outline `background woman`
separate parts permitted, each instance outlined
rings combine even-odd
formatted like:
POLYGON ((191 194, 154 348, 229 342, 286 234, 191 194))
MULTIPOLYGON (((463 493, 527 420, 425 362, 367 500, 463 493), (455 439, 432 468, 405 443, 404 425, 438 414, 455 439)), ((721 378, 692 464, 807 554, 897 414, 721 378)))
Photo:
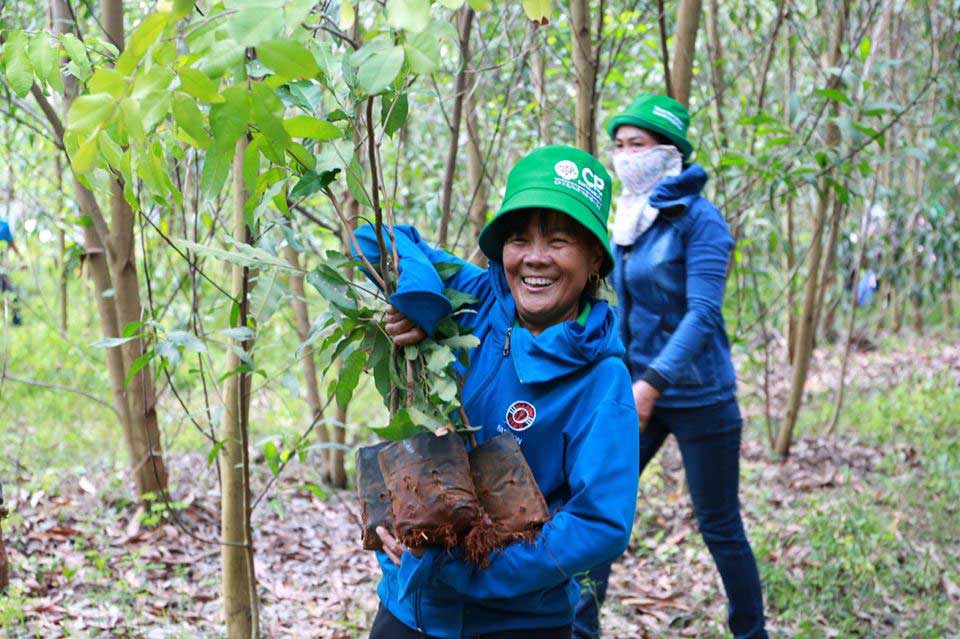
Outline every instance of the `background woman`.
MULTIPOLYGON (((624 112, 612 118, 607 129, 616 146, 612 160, 624 191, 617 203, 612 235, 616 264, 612 277, 619 301, 618 312, 640 425, 640 471, 646 467, 670 433, 677 439, 700 532, 720 573, 728 599, 730 629, 737 639, 766 637, 760 581, 754 557, 743 528, 738 495, 740 443, 742 420, 735 394, 735 375, 721 310, 727 267, 734 241, 719 210, 700 194, 708 178, 700 164, 685 164, 693 148, 685 136, 690 116, 682 105, 668 97, 644 94, 636 98, 624 112)), ((586 589, 579 606, 575 632, 576 637, 599 637, 598 617, 611 567, 607 564, 590 571, 595 590, 586 589)))
MULTIPOLYGON (((413 227, 394 227, 401 277, 387 328, 400 346, 419 342, 452 310, 442 291, 450 287, 477 297, 473 312, 457 316, 482 342, 471 354, 462 399, 471 424, 482 426, 476 437, 480 443, 505 431, 514 434, 553 516, 533 543, 517 542, 492 555, 489 569, 480 569, 439 548, 406 550, 384 530, 379 530, 387 552, 377 553, 384 574, 378 588, 381 605, 369 636, 375 639, 395 639, 433 637, 548 638, 570 637, 575 605, 580 595, 574 575, 622 554, 629 540, 635 508, 638 452, 635 410, 614 311, 594 296, 601 280, 614 266, 606 231, 612 181, 597 159, 572 147, 550 146, 529 153, 510 171, 502 208, 483 230, 478 244, 491 263, 486 271, 427 245, 413 227), (461 270, 443 282, 432 264, 458 262, 461 270)), ((360 247, 375 265, 379 259, 374 231, 369 225, 358 232, 360 247)))

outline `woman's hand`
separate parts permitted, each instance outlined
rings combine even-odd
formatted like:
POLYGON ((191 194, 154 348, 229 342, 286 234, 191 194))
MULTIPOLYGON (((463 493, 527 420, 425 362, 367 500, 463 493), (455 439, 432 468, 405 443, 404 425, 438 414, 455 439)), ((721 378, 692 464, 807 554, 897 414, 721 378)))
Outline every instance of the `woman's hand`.
POLYGON ((390 305, 386 310, 386 322, 385 329, 387 333, 393 337, 394 344, 398 346, 404 346, 417 344, 426 338, 426 333, 415 323, 390 305))
MULTIPOLYGON (((401 558, 404 551, 409 549, 405 547, 382 526, 378 526, 376 531, 382 542, 383 548, 390 559, 398 567, 401 563, 401 558)), ((424 550, 423 548, 409 548, 410 552, 417 557, 422 557, 424 550)))
POLYGON ((632 390, 639 419, 639 430, 643 432, 652 414, 656 400, 660 397, 661 393, 646 381, 640 380, 633 384, 632 390))

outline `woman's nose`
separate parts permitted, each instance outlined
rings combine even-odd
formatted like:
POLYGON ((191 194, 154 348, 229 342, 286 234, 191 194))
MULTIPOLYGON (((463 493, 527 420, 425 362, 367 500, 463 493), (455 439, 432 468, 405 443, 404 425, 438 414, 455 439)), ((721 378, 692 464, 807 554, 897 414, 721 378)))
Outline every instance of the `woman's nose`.
POLYGON ((548 263, 550 259, 549 248, 548 244, 546 242, 538 241, 530 242, 528 249, 524 255, 524 262, 529 265, 538 265, 548 263))

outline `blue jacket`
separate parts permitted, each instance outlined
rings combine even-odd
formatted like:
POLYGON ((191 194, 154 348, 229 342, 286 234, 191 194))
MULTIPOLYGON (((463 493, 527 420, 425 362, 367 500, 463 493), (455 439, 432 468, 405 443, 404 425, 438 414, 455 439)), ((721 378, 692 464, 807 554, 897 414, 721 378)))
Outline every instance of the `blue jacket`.
POLYGON ((3 220, 0 220, 0 242, 4 242, 13 243, 14 239, 10 228, 7 222, 3 220))
POLYGON ((693 407, 707 405, 730 399, 735 396, 736 382, 722 312, 722 305, 727 268, 733 244, 731 233, 717 208, 700 194, 708 176, 699 164, 691 164, 678 176, 666 179, 655 187, 649 202, 662 211, 652 225, 630 247, 615 246, 615 266, 612 279, 619 301, 618 312, 631 378, 648 380, 663 392, 656 405, 668 407, 693 407))
MULTIPOLYGON (((516 308, 500 265, 493 262, 486 271, 426 244, 413 227, 394 227, 401 267, 400 292, 390 300, 398 309, 423 327, 432 327, 449 308, 438 299, 446 286, 478 297, 472 312, 457 316, 482 342, 471 353, 463 394, 464 407, 480 443, 504 431, 514 434, 553 515, 533 544, 517 542, 492 555, 490 568, 483 570, 463 561, 458 551, 451 553, 432 547, 419 559, 406 551, 398 568, 382 552, 377 555, 384 574, 377 591, 384 606, 402 622, 431 636, 451 639, 514 629, 552 627, 571 623, 580 590, 573 575, 618 557, 628 545, 635 510, 638 472, 638 437, 637 420, 614 312, 605 302, 595 300, 584 325, 572 320, 548 328, 536 336, 515 324, 516 308), (431 264, 452 261, 463 266, 449 281, 441 282, 431 264)), ((367 226, 356 233, 362 249, 374 265, 379 257, 372 227, 367 226)))

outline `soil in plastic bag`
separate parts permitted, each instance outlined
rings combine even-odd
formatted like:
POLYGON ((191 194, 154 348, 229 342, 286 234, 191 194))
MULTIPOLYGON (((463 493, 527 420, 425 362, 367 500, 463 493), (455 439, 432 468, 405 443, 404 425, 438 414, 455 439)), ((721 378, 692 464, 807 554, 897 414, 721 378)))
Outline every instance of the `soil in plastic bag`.
POLYGON ((480 508, 471 477, 467 453, 462 437, 452 432, 439 437, 431 433, 423 433, 408 439, 393 442, 379 452, 379 463, 390 498, 397 540, 408 546, 417 547, 429 544, 440 544, 450 548, 456 547, 479 518, 480 508))
POLYGON ((500 549, 517 540, 532 541, 550 517, 545 500, 515 438, 509 433, 502 433, 472 450, 469 456, 473 481, 482 509, 492 523, 493 534, 471 535, 465 549, 468 559, 484 568, 488 566, 488 556, 491 551, 500 549))
POLYGON ((382 442, 377 444, 361 448, 356 452, 357 490, 361 512, 361 533, 362 547, 366 550, 382 550, 382 542, 376 531, 377 526, 382 526, 389 531, 393 531, 393 523, 390 500, 379 465, 378 453, 391 442, 382 442))

